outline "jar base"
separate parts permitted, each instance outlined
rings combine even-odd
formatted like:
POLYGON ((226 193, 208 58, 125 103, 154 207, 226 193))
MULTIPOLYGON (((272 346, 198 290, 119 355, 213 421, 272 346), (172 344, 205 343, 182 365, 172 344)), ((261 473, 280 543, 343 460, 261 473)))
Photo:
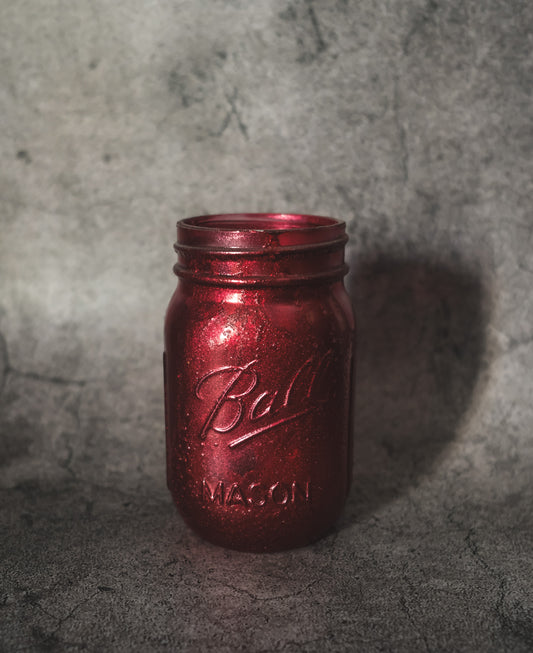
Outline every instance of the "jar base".
POLYGON ((228 549, 248 553, 274 553, 301 548, 315 543, 321 539, 333 534, 340 519, 340 513, 333 523, 329 523, 318 528, 316 523, 306 531, 302 531, 301 526, 294 528, 300 532, 290 532, 287 528, 273 536, 244 532, 221 532, 220 529, 204 527, 187 519, 177 507, 178 514, 183 520, 186 526, 194 535, 211 544, 228 549))

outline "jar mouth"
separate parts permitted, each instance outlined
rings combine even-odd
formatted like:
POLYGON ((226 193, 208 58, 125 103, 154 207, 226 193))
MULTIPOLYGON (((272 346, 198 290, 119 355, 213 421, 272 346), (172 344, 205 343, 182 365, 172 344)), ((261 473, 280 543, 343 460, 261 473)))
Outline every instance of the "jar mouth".
POLYGON ((346 241, 344 221, 329 217, 305 214, 267 213, 235 213, 197 216, 181 220, 177 223, 178 231, 178 247, 192 247, 210 250, 235 250, 248 251, 266 248, 302 247, 335 242, 340 239, 346 241))

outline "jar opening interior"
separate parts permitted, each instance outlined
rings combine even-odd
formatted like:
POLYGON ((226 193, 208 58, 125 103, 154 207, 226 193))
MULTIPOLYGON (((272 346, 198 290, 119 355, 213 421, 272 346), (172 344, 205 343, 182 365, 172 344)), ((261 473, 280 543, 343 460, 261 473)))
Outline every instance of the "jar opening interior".
POLYGON ((193 227, 211 229, 235 231, 282 231, 300 229, 309 229, 337 225, 339 221, 329 217, 297 214, 225 214, 223 215, 209 215, 190 218, 183 221, 186 225, 193 227))
POLYGON ((345 222, 329 217, 300 214, 245 213, 243 214, 222 214, 191 217, 178 222, 178 246, 211 249, 252 251, 267 248, 309 246, 322 243, 341 242, 345 240, 345 222))

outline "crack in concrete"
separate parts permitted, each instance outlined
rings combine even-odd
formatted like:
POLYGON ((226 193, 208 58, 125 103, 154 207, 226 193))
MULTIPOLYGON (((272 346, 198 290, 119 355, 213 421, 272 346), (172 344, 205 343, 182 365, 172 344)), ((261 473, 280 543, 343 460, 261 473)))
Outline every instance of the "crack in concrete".
POLYGON ((491 573, 492 575, 497 576, 495 572, 488 564, 481 554, 480 555, 478 544, 475 538, 475 530, 472 528, 470 528, 464 540, 467 546, 467 547, 475 561, 478 564, 483 568, 491 573))
POLYGON ((12 374, 31 380, 46 382, 63 386, 72 386, 83 387, 87 384, 88 380, 69 379, 69 378, 53 375, 48 375, 32 372, 24 372, 11 367, 12 366, 7 366, 6 370, 7 374, 12 374))
POLYGON ((11 365, 9 355, 6 339, 0 331, 0 350, 3 355, 4 360, 4 364, 2 380, 2 384, 0 387, 0 392, 3 390, 7 377, 11 374, 32 380, 47 382, 59 385, 67 386, 72 385, 80 387, 84 387, 88 382, 96 379, 71 379, 55 375, 47 375, 34 372, 25 372, 18 370, 11 365))
POLYGON ((393 102, 393 110, 394 120, 399 139, 401 159, 400 157, 403 182, 405 186, 409 182, 409 152, 407 142, 407 135, 406 130, 400 118, 399 78, 397 74, 394 81, 393 102))
POLYGON ((33 606, 37 608, 45 614, 56 621, 56 626, 52 631, 47 633, 42 631, 39 629, 34 631, 34 636, 39 638, 41 646, 47 648, 56 643, 61 643, 65 644, 67 642, 60 642, 59 638, 57 634, 63 624, 73 616, 80 607, 94 598, 101 592, 99 590, 79 602, 63 617, 59 617, 49 612, 42 607, 37 600, 28 602, 33 606))
MULTIPOLYGON (((420 628, 418 623, 414 618, 410 609, 404 593, 402 593, 400 597, 399 602, 401 608, 419 638, 423 643, 426 651, 429 652, 431 648, 424 632, 420 628)), ((416 592, 414 586, 410 581, 408 576, 405 572, 403 578, 405 584, 409 589, 411 593, 411 596, 416 597, 416 592)), ((405 571, 407 565, 403 566, 405 571)))
MULTIPOLYGON (((13 367, 10 362, 6 339, 0 331, 0 350, 3 354, 4 366, 0 380, 0 396, 4 390, 7 379, 11 375, 30 380, 57 385, 61 387, 73 387, 77 389, 77 393, 71 406, 66 406, 65 410, 74 418, 76 426, 76 431, 81 431, 81 421, 80 414, 81 402, 83 391, 88 382, 96 380, 97 379, 72 379, 56 375, 49 375, 32 372, 24 372, 13 367)), ((71 466, 74 455, 74 451, 69 440, 69 433, 64 433, 64 445, 66 452, 66 457, 62 460, 58 460, 57 464, 71 475, 73 479, 77 478, 76 474, 71 466)), ((67 403, 66 399, 63 404, 67 403)))
POLYGON ((399 601, 400 606, 402 610, 407 617, 409 622, 417 634, 421 642, 423 642, 425 650, 429 653, 430 649, 426 636, 420 629, 417 623, 414 619, 408 606, 406 600, 405 595, 402 594, 399 601))
MULTIPOLYGON (((509 581, 503 573, 491 566, 480 552, 475 529, 470 527, 464 539, 467 549, 474 560, 497 584, 497 598, 494 607, 494 611, 500 627, 500 635, 506 638, 510 637, 533 647, 533 620, 527 615, 523 618, 515 615, 524 607, 517 601, 513 606, 513 616, 508 615, 505 606, 509 589, 509 581)), ((453 511, 447 515, 447 520, 457 528, 464 531, 465 525, 453 517, 453 511)))
POLYGON ((506 348, 506 353, 511 353, 515 349, 521 347, 526 347, 532 344, 533 340, 533 334, 528 334, 521 338, 509 338, 509 345, 507 349, 506 348))
POLYGON ((3 391, 7 378, 9 374, 10 367, 9 358, 6 340, 0 331, 0 354, 2 354, 4 365, 0 379, 0 396, 3 391))
POLYGON ((248 129, 241 116, 236 104, 236 100, 238 95, 238 89, 235 88, 233 94, 231 95, 226 94, 226 99, 230 107, 230 109, 225 116, 220 129, 213 135, 219 137, 226 131, 231 121, 232 116, 235 117, 238 129, 246 140, 249 140, 248 129))
POLYGON ((296 37, 296 41, 301 53, 296 58, 297 63, 306 64, 312 63, 318 58, 320 54, 327 50, 328 45, 323 35, 321 27, 314 6, 313 0, 303 0, 303 2, 294 2, 289 4, 286 10, 280 13, 280 17, 285 20, 298 24, 306 23, 301 28, 304 34, 296 37), (297 10, 294 5, 300 5, 297 10), (306 42, 308 36, 311 42, 306 42))
POLYGON ((496 616, 499 621, 501 632, 506 640, 509 637, 513 638, 515 645, 517 640, 527 645, 529 650, 533 650, 533 619, 526 613, 523 618, 519 613, 524 610, 521 605, 516 603, 513 607, 513 616, 508 615, 505 610, 505 603, 508 591, 508 585, 506 580, 502 579, 500 583, 498 599, 495 608, 496 616))
POLYGON ((265 597, 260 597, 248 590, 243 588, 239 588, 229 583, 215 579, 210 579, 215 583, 221 586, 234 591, 239 594, 243 594, 248 596, 253 600, 259 602, 264 602, 288 599, 298 596, 305 592, 318 583, 322 579, 317 579, 313 581, 300 590, 288 594, 265 597))
POLYGON ((48 611, 40 605, 39 600, 36 596, 31 593, 27 593, 24 598, 25 601, 32 606, 37 608, 44 614, 51 618, 56 622, 61 618, 56 615, 48 611))
POLYGON ((411 42, 415 35, 426 25, 430 22, 433 16, 439 8, 439 4, 434 0, 428 0, 425 7, 420 11, 417 14, 413 20, 411 27, 404 40, 402 48, 404 55, 408 55, 410 51, 411 42))
POLYGON ((323 37, 313 4, 313 0, 306 0, 307 8, 309 17, 313 28, 315 44, 316 44, 316 54, 319 54, 327 49, 327 45, 323 37))
POLYGON ((69 613, 60 619, 55 630, 50 634, 54 636, 57 632, 66 621, 69 620, 80 607, 96 597, 101 592, 98 590, 92 594, 79 602, 68 612, 69 613))

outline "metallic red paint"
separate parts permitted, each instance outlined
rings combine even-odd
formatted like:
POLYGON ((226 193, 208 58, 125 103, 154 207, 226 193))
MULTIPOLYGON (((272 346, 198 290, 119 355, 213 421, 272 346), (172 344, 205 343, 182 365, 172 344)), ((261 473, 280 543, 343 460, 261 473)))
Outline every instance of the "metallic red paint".
POLYGON ((174 269, 180 280, 168 308, 165 324, 165 377, 168 487, 185 521, 204 538, 227 547, 252 551, 273 551, 308 544, 326 533, 336 522, 347 495, 351 472, 351 443, 350 420, 353 319, 350 302, 341 280, 347 269, 344 263, 345 225, 341 221, 317 216, 276 214, 239 214, 194 217, 178 222, 177 263, 174 269))

